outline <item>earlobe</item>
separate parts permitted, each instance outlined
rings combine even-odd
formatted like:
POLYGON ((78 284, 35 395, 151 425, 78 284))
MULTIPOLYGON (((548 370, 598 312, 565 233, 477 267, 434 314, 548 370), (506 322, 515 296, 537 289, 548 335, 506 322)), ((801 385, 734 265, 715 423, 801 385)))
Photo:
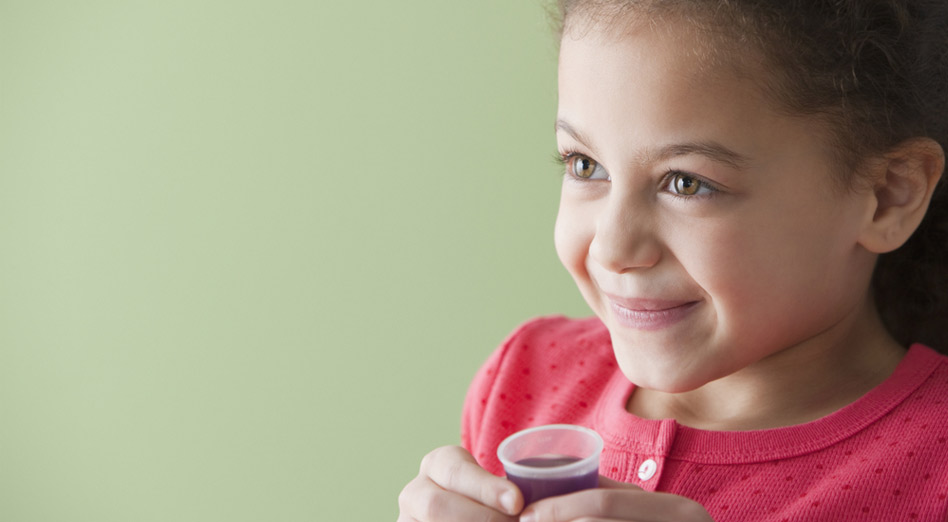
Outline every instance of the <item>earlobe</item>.
POLYGON ((859 243, 870 252, 881 254, 897 249, 906 242, 921 222, 926 212, 934 190, 944 170, 945 164, 945 155, 941 145, 929 138, 914 138, 901 143, 884 156, 874 167, 876 171, 873 192, 875 206, 873 214, 867 221, 859 243))

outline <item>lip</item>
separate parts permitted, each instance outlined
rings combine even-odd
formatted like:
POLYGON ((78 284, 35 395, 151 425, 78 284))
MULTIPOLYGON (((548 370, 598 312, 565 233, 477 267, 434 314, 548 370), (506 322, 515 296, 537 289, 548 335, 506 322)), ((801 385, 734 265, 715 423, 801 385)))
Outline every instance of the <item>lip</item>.
POLYGON ((664 329, 674 325, 686 318, 698 305, 700 301, 633 298, 624 298, 607 294, 613 314, 619 324, 628 328, 647 331, 655 331, 664 329))

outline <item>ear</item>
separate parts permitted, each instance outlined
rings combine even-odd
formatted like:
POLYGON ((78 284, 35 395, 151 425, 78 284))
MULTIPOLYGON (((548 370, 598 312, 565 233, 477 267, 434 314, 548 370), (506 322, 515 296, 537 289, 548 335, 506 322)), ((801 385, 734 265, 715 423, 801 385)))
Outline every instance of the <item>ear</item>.
POLYGON ((941 145, 929 138, 913 138, 899 144, 871 167, 874 171, 873 201, 875 209, 872 216, 866 222, 859 243, 870 252, 881 254, 897 249, 906 242, 921 222, 927 210, 935 187, 943 173, 945 165, 945 155, 941 145))

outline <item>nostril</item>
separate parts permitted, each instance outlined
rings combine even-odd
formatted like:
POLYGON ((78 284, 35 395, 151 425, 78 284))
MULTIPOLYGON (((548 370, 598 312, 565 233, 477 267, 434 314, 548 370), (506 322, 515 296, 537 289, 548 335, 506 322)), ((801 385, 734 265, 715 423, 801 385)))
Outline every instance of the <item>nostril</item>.
POLYGON ((621 227, 608 227, 604 231, 601 227, 597 232, 590 245, 589 252, 590 257, 604 268, 616 273, 621 273, 631 270, 651 267, 656 265, 662 257, 661 245, 650 231, 646 230, 619 229, 621 227))

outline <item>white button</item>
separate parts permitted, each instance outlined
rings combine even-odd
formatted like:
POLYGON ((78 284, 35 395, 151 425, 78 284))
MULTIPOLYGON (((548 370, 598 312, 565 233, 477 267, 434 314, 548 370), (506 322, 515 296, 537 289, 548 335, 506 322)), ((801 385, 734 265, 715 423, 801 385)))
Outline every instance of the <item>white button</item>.
POLYGON ((656 462, 652 459, 648 459, 642 463, 638 470, 638 475, 639 479, 645 481, 650 479, 654 476, 657 471, 658 466, 656 462))

